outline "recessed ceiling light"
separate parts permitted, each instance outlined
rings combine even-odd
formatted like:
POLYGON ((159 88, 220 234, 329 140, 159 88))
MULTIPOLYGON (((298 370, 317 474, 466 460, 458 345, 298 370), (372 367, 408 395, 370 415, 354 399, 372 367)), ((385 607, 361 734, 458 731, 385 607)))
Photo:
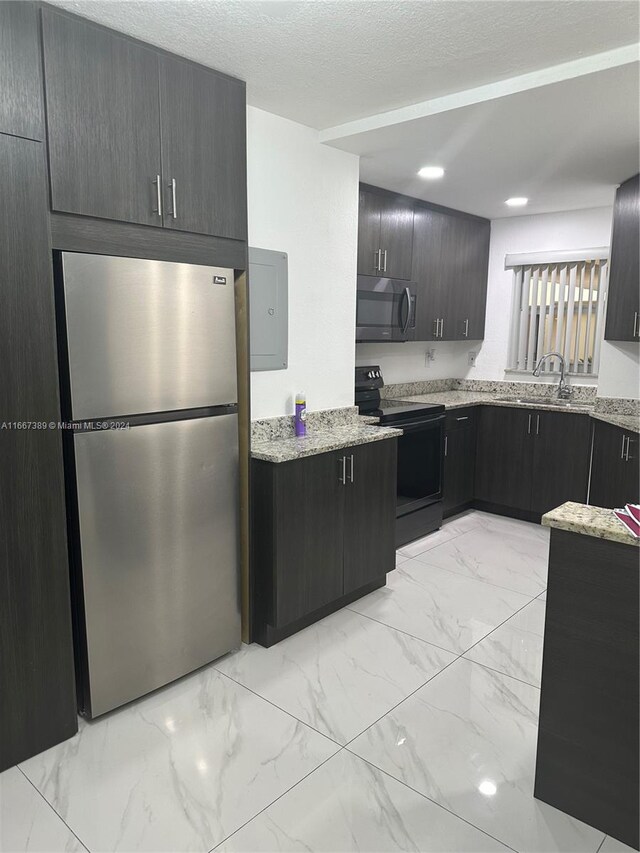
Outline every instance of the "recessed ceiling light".
POLYGON ((487 796, 491 796, 495 795, 497 791, 497 787, 493 781, 486 779, 481 782, 477 789, 484 795, 487 796))
POLYGON ((513 207, 525 206, 528 202, 528 198, 524 197, 513 197, 506 200, 505 203, 507 205, 513 207))
POLYGON ((438 179, 444 176, 444 170, 442 167, 434 166, 425 166, 419 170, 418 175, 423 178, 428 179, 438 179))

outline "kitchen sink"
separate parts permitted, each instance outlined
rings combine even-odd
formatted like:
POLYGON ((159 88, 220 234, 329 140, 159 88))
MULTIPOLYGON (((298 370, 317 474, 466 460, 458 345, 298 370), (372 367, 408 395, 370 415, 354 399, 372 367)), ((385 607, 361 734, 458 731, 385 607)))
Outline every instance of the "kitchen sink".
MULTIPOLYGON (((517 398, 509 397, 496 398, 498 402, 509 402, 519 404, 549 405, 559 407, 570 407, 575 404, 570 400, 564 400, 556 398, 552 399, 536 397, 521 397, 517 398)), ((577 403, 574 405, 581 405, 577 403)))

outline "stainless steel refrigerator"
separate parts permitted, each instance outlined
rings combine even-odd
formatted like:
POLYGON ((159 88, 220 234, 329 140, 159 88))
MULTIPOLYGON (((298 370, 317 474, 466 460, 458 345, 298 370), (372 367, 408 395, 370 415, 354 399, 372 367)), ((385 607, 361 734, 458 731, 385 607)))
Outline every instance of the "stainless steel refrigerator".
POLYGON ((63 412, 74 423, 65 438, 79 705, 84 715, 95 717, 162 686, 207 663, 240 644, 238 431, 234 291, 233 271, 203 266, 64 252, 57 259, 57 289, 62 352, 61 365, 63 412))

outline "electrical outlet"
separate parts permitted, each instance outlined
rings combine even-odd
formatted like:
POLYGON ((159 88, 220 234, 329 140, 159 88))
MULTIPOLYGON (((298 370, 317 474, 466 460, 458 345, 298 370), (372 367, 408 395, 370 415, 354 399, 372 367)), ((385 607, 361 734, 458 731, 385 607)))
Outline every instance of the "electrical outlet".
POLYGON ((425 367, 429 367, 431 362, 435 360, 435 348, 432 348, 425 351, 425 367))
POLYGON ((468 365, 471 366, 475 366, 476 362, 477 353, 474 351, 469 351, 468 356, 468 365))

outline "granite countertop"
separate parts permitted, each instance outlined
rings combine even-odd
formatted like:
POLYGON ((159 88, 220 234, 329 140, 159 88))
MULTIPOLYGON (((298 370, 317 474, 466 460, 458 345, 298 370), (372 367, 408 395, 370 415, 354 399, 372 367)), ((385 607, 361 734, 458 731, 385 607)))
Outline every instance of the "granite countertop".
MULTIPOLYGON (((539 401, 533 402, 523 402, 521 398, 515 396, 511 399, 506 400, 500 398, 508 396, 504 393, 465 391, 452 391, 434 392, 426 394, 400 398, 406 401, 428 403, 443 404, 447 410, 477 405, 487 405, 507 407, 529 408, 543 410, 592 414, 594 409, 592 405, 585 403, 573 403, 569 406, 559 406, 548 402, 545 397, 540 397, 539 401)), ((610 417, 603 414, 602 417, 610 417)))
POLYGON ((515 396, 510 400, 498 399, 507 395, 503 393, 454 390, 450 391, 435 392, 419 395, 401 397, 397 399, 413 402, 443 404, 446 410, 479 405, 488 405, 504 407, 514 407, 566 413, 586 414, 597 419, 640 434, 640 418, 632 415, 625 415, 600 411, 595 411, 593 405, 585 402, 579 402, 573 403, 569 406, 561 406, 550 403, 542 396, 538 402, 523 402, 521 398, 515 396))
POLYGON ((591 413, 591 417, 636 433, 640 433, 640 418, 636 416, 596 411, 591 413))
POLYGON ((280 463, 356 445, 392 438, 396 438, 403 434, 401 429, 375 426, 361 423, 362 419, 358 419, 351 424, 311 431, 304 437, 288 437, 252 442, 251 451, 252 458, 274 463, 280 463))
POLYGON ((614 515, 612 510, 573 502, 567 502, 542 516, 542 526, 559 529, 636 546, 640 545, 640 540, 634 537, 614 515))

